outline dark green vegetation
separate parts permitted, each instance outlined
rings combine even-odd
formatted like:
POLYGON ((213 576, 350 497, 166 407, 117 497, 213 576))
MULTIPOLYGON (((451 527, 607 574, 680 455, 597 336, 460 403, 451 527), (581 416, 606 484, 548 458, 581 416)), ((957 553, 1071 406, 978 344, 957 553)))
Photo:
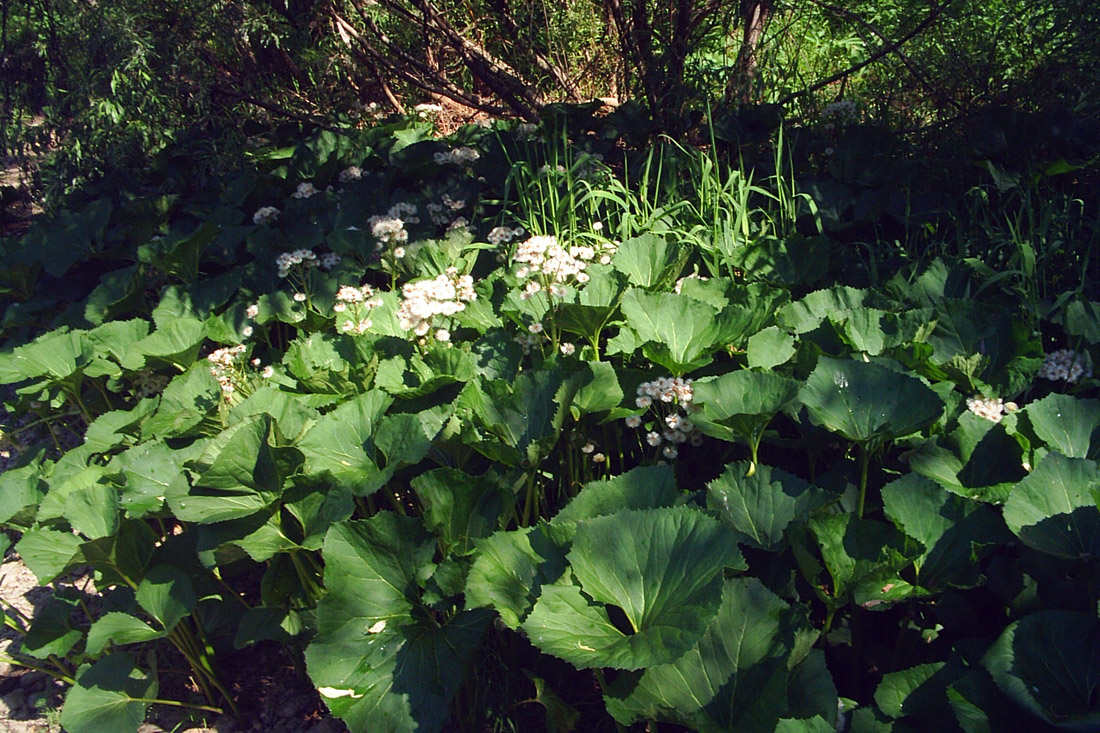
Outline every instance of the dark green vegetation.
MULTIPOLYGON (((125 128, 105 124, 98 156, 116 143, 151 159, 146 171, 96 158, 87 182, 21 238, 4 241, 2 381, 12 416, 87 426, 82 444, 12 442, 21 457, 0 479, 0 535, 45 584, 74 566, 92 567, 103 608, 76 614, 86 599, 61 594, 34 619, 9 620, 26 634, 18 662, 52 672, 72 685, 61 718, 70 733, 135 730, 168 674, 186 671, 203 696, 180 701, 200 715, 235 708, 219 664, 259 643, 284 645, 351 730, 641 730, 650 721, 708 731, 1094 730, 1100 723, 1100 401, 1091 366, 1100 355, 1094 83, 1081 52, 1095 28, 1087 15, 1069 23, 1071 5, 969 4, 897 5, 873 17, 816 3, 742 3, 767 12, 760 39, 732 15, 699 35, 682 55, 651 47, 650 67, 628 62, 632 35, 669 18, 638 2, 630 24, 593 25, 593 7, 568 2, 546 32, 575 50, 618 27, 603 62, 641 99, 597 115, 597 105, 552 103, 552 86, 507 86, 555 58, 533 41, 485 73, 474 50, 448 77, 458 90, 489 84, 496 105, 540 122, 471 124, 438 138, 432 113, 390 116, 366 126, 338 118, 190 137, 162 120, 136 145, 125 128), (840 53, 851 28, 861 28, 888 53, 829 87, 811 87, 876 55, 876 42, 840 53), (1031 45, 982 46, 982 24, 1030 33, 1031 45), (914 30, 903 60, 888 47, 914 30), (966 71, 943 72, 941 52, 966 71), (956 33, 917 32, 924 21, 956 33)), ((324 88, 325 44, 300 39, 287 58, 318 61, 306 98, 324 88)), ((414 79, 377 67, 376 83, 403 100, 414 79)), ((187 123, 225 125, 228 108, 185 111, 187 123)), ((287 112, 293 84, 266 80, 287 112)), ((54 127, 57 133, 98 141, 87 129, 54 127)), ((289 3, 285 12, 341 13, 289 3)), ((506 4, 463 12, 520 12, 506 4)), ((49 70, 42 94, 61 94, 49 70)))

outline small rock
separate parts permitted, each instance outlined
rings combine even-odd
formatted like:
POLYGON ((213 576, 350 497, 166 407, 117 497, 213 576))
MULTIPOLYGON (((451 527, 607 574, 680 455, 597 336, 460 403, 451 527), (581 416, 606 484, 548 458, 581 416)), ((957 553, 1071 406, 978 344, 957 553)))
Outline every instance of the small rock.
POLYGON ((165 733, 163 729, 151 723, 144 723, 137 729, 137 733, 165 733))

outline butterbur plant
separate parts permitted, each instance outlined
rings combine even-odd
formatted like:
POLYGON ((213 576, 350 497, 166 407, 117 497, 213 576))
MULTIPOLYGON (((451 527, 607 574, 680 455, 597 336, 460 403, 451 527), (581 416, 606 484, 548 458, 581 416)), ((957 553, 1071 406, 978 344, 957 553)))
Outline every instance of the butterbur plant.
POLYGON ((498 164, 520 153, 516 136, 469 127, 441 143, 421 121, 389 121, 355 138, 327 131, 292 155, 184 201, 100 203, 16 242, 0 276, 8 294, 0 366, 12 453, 0 480, 0 538, 55 595, 33 618, 10 621, 24 639, 9 661, 52 674, 69 686, 60 721, 70 733, 137 730, 153 704, 187 708, 195 717, 248 716, 258 707, 223 670, 252 668, 257 644, 311 678, 324 705, 356 731, 687 729, 704 731, 1095 730, 1098 721, 1100 408, 1089 360, 1100 340, 1100 305, 1074 290, 1038 309, 1000 286, 1014 275, 950 257, 904 266, 890 282, 852 285, 844 241, 825 241, 793 153, 763 172, 726 162, 730 140, 704 153, 671 145, 623 154, 610 131, 581 138, 589 152, 534 139, 508 175, 498 164), (272 191, 287 192, 286 211, 311 211, 308 221, 255 208, 272 191), (75 571, 103 598, 94 599, 55 580, 75 571), (164 236, 152 242, 142 220, 153 210, 164 236), (54 289, 71 280, 73 301, 57 304, 54 289), (1075 344, 1075 350, 1043 354, 1044 343, 1075 344))

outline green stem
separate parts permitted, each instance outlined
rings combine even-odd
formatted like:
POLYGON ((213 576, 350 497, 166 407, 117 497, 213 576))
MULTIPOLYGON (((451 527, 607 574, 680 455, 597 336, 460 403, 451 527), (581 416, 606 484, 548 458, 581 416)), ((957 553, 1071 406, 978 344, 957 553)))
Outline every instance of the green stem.
POLYGON ((870 450, 867 444, 864 443, 860 445, 860 483, 857 516, 862 520, 864 512, 870 455, 870 450))
POLYGON ((75 684, 75 679, 58 673, 58 671, 43 667, 16 659, 5 654, 0 653, 0 662, 18 666, 46 674, 63 682, 71 686, 75 684))
POLYGON ((8 435, 14 435, 33 428, 42 424, 51 422, 68 417, 75 417, 80 415, 80 411, 70 411, 41 418, 34 421, 9 430, 3 431, 8 435))
POLYGON ((181 702, 173 700, 154 698, 130 698, 131 700, 148 704, 166 705, 204 711, 214 713, 219 715, 224 714, 224 710, 220 708, 215 707, 181 702))
POLYGON ((520 526, 525 527, 529 526, 530 517, 534 502, 535 486, 535 472, 533 468, 528 474, 526 492, 525 505, 523 513, 522 522, 520 526))
POLYGON ((251 607, 247 601, 230 586, 226 582, 220 575, 218 572, 214 572, 213 576, 218 584, 227 591, 229 595, 242 604, 246 609, 251 610, 251 607))

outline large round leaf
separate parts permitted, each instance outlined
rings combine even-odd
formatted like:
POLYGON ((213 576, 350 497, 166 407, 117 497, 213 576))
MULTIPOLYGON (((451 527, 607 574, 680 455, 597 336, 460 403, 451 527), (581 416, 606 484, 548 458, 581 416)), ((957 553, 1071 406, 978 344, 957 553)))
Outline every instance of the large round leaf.
POLYGON ((705 431, 704 422, 711 422, 727 427, 747 439, 765 426, 778 413, 795 400, 799 389, 797 381, 773 373, 742 370, 721 375, 717 377, 697 380, 694 385, 693 404, 701 408, 701 415, 696 420, 705 431))
POLYGON ((806 518, 811 511, 827 503, 832 497, 802 479, 777 468, 762 465, 751 475, 747 475, 748 464, 737 462, 729 465, 722 474, 708 485, 707 498, 708 508, 717 511, 722 519, 733 527, 744 541, 758 549, 771 550, 781 549, 784 530, 793 520, 806 518))
POLYGON ((122 653, 115 653, 102 658, 92 665, 85 665, 78 669, 74 686, 68 691, 61 715, 61 724, 72 733, 102 733, 106 731, 135 731, 144 719, 146 706, 156 696, 157 684, 155 677, 148 677, 136 668, 132 656, 122 653))
POLYGON ((944 406, 939 396, 919 380, 876 363, 820 357, 816 366, 799 393, 814 422, 855 442, 895 439, 915 433, 941 416, 944 406))
POLYGON ((1052 610, 1043 610, 1027 616, 1009 626, 987 652, 981 663, 989 671, 1002 692, 1031 713, 1060 729, 1072 731, 1094 731, 1100 729, 1100 706, 1097 702, 1100 691, 1100 619, 1091 614, 1052 610))
POLYGON ((1088 458, 1093 435, 1100 426, 1100 401, 1089 399, 1079 399, 1069 395, 1053 393, 1046 397, 1029 405, 1025 411, 1037 435, 1052 448, 1071 458, 1088 458))
POLYGON ((1004 507, 1004 519, 1009 528, 1028 546, 1059 557, 1074 559, 1086 556, 1100 556, 1100 512, 1095 505, 1092 490, 1100 488, 1100 469, 1094 461, 1078 458, 1067 458, 1057 453, 1049 453, 1035 470, 1015 486, 1004 507))
MULTIPOLYGON (((772 730, 781 716, 789 714, 787 690, 789 656, 794 645, 797 617, 784 602, 754 578, 738 578, 725 581, 721 608, 706 632, 689 651, 670 664, 651 666, 637 676, 621 675, 605 694, 608 711, 624 726, 639 720, 669 720, 705 731, 754 730, 772 730)), ((835 714, 836 697, 833 689, 831 703, 826 703, 823 715, 835 714)))
POLYGON ((485 610, 461 611, 445 623, 438 622, 423 601, 420 582, 429 576, 436 542, 415 519, 382 512, 368 520, 338 524, 329 529, 324 548, 326 595, 317 606, 317 635, 305 652, 309 673, 332 712, 345 720, 352 731, 437 731, 449 714, 450 699, 464 678, 465 668, 478 647, 492 614, 485 610))
POLYGON ((573 573, 546 587, 523 627, 537 647, 580 667, 608 667, 632 669, 675 661, 699 639, 718 610, 721 601, 722 571, 727 567, 744 565, 732 533, 715 519, 687 507, 646 510, 627 510, 579 523, 568 559, 573 573), (623 618, 617 626, 612 617, 621 611, 623 618))

